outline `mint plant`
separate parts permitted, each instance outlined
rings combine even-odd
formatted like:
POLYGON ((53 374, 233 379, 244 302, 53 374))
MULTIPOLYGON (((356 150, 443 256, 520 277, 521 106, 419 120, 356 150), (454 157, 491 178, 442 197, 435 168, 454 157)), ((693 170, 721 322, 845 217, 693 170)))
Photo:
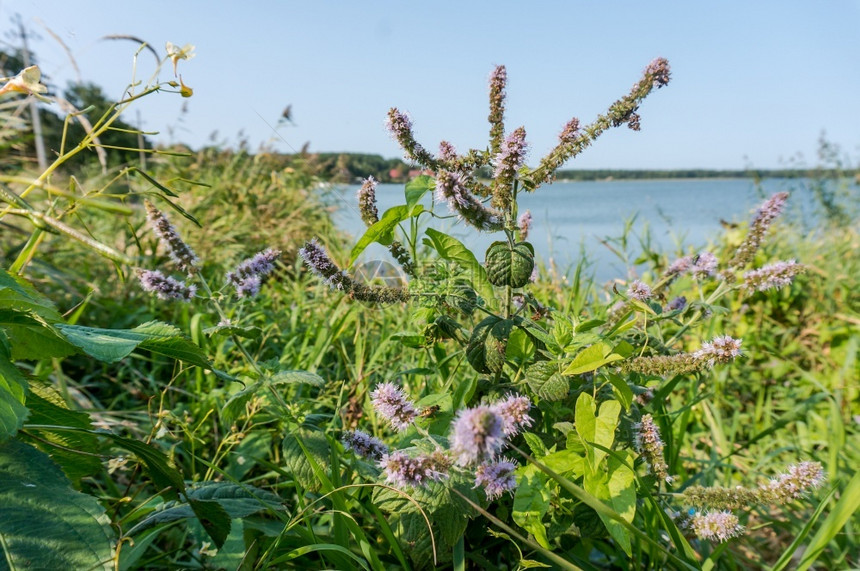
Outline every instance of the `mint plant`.
POLYGON ((524 126, 506 133, 504 118, 507 75, 504 67, 495 68, 490 78, 489 145, 459 153, 444 140, 435 156, 414 138, 411 118, 396 108, 389 110, 387 127, 409 160, 435 174, 419 177, 405 186, 405 203, 379 215, 375 202, 376 181, 368 178, 358 192, 359 209, 368 228, 351 252, 350 263, 373 241, 387 246, 407 279, 397 286, 362 283, 338 266, 315 241, 301 252, 308 267, 335 289, 357 300, 376 303, 406 302, 415 305, 413 322, 421 333, 401 338, 405 344, 434 354, 441 377, 434 383, 395 384, 394 378, 378 384, 370 396, 372 408, 396 433, 394 449, 361 430, 343 432, 343 446, 368 462, 360 470, 369 482, 384 482, 410 495, 431 517, 430 535, 439 531, 442 541, 427 542, 419 513, 398 500, 401 511, 385 508, 394 498, 382 487, 373 496, 418 566, 459 547, 469 519, 481 515, 562 567, 573 565, 553 552, 565 543, 565 536, 611 540, 629 558, 635 543, 654 547, 676 566, 690 565, 694 556, 687 538, 723 542, 744 532, 740 517, 731 511, 758 503, 779 503, 785 489, 794 500, 824 482, 821 464, 803 461, 759 491, 735 492, 744 502, 728 500, 732 492, 693 485, 695 476, 686 472, 674 451, 667 451, 663 437, 678 416, 663 406, 665 395, 694 384, 714 366, 728 366, 742 355, 742 341, 725 334, 703 339, 709 317, 723 310, 719 300, 788 285, 803 266, 790 260, 747 271, 788 195, 781 192, 761 206, 733 256, 723 263, 710 251, 677 259, 652 283, 635 279, 624 292, 615 290, 604 314, 571 315, 539 301, 528 290, 537 276, 534 248, 527 240, 532 216, 518 210, 518 196, 551 182, 555 171, 593 143, 607 129, 624 125, 637 132, 642 125, 638 107, 653 90, 666 86, 671 78, 667 60, 655 59, 628 93, 586 127, 574 117, 563 128, 557 145, 532 169, 525 164, 528 146, 524 126), (451 236, 423 224, 446 215, 438 213, 443 204, 466 226, 500 236, 481 257, 451 236), (662 537, 641 532, 636 517, 660 521, 667 534, 662 537), (468 364, 472 374, 447 374, 451 360, 468 364), (528 537, 501 522, 491 511, 508 514, 528 537), (423 198, 434 189, 428 209, 423 198), (489 504, 506 501, 504 509, 489 504))

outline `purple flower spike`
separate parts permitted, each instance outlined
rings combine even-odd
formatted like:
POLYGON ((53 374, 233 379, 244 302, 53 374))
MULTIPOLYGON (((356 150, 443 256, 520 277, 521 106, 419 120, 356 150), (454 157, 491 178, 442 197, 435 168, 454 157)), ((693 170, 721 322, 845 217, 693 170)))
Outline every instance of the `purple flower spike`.
POLYGON ((498 461, 492 462, 486 462, 479 465, 476 471, 475 487, 482 486, 487 497, 491 501, 500 497, 506 492, 512 492, 516 487, 516 478, 514 472, 517 468, 517 464, 507 458, 503 458, 498 461))
POLYGON ((374 408, 380 415, 387 419, 396 430, 401 431, 407 430, 418 415, 413 403, 409 400, 401 389, 392 383, 387 382, 376 386, 375 390, 371 394, 371 401, 374 408))
POLYGON ((478 406, 474 408, 461 410, 453 422, 450 439, 451 449, 460 465, 464 466, 493 458, 505 445, 504 430, 505 423, 502 416, 493 408, 486 406, 478 406))
POLYGON ((523 427, 531 427, 533 420, 528 414, 531 407, 531 402, 528 397, 514 394, 508 394, 506 398, 495 403, 491 408, 503 419, 503 432, 508 437, 512 437, 519 433, 523 427))
POLYGON ((447 473, 451 463, 450 459, 441 451, 437 451, 430 454, 423 454, 413 457, 402 451, 396 451, 390 454, 383 455, 379 464, 382 469, 387 483, 399 488, 422 486, 434 481, 439 481, 448 477, 447 473))
POLYGON ((137 276, 142 288, 146 291, 156 294, 159 299, 166 300, 177 300, 185 302, 190 302, 194 297, 196 293, 196 286, 187 284, 181 281, 165 275, 158 271, 144 270, 137 270, 137 276))

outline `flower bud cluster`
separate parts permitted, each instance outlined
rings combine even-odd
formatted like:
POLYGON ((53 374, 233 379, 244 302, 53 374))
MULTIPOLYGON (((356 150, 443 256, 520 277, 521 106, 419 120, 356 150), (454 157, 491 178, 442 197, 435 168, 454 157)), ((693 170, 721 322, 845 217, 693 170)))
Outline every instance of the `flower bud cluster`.
POLYGON ((739 522, 738 517, 729 511, 708 511, 706 512, 695 512, 690 519, 689 526, 699 539, 713 541, 724 542, 732 538, 743 534, 744 528, 739 522))
POLYGON ((347 450, 350 450, 360 457, 368 459, 381 460, 384 455, 388 454, 389 449, 384 443, 377 439, 360 430, 355 430, 342 433, 341 440, 347 450))
POLYGON ((673 479, 668 472, 668 466, 664 459, 664 444, 661 438, 658 428, 654 422, 652 415, 647 414, 642 417, 641 422, 634 424, 634 443, 637 451, 645 460, 651 473, 659 479, 671 484, 673 479))
POLYGON ((357 193, 359 210, 361 218, 368 227, 378 222, 379 218, 376 200, 376 189, 378 182, 370 175, 363 183, 357 193))
POLYGON ((526 210, 518 219, 519 240, 523 241, 527 240, 529 234, 533 219, 530 211, 526 210))
POLYGON ((239 297, 253 297, 258 294, 261 286, 275 269, 275 263, 281 254, 280 250, 269 248, 240 263, 237 268, 226 275, 227 281, 235 287, 239 297))
POLYGON ((457 213, 460 218, 468 222, 479 230, 492 231, 501 230, 503 217, 501 213, 485 206, 469 191, 461 174, 444 171, 437 173, 436 188, 436 199, 447 202, 451 211, 457 213))
POLYGON ((425 485, 433 481, 439 481, 448 477, 448 471, 451 465, 451 460, 443 451, 438 450, 428 454, 419 454, 413 457, 403 451, 397 451, 383 455, 379 463, 385 477, 386 482, 398 488, 420 486, 425 485))
POLYGON ((737 250, 728 265, 733 268, 742 268, 751 262, 762 242, 769 228, 773 222, 781 213, 788 198, 788 192, 781 192, 773 195, 758 209, 750 225, 747 236, 737 250))
POLYGON ((494 178, 491 186, 493 195, 493 207, 505 212, 509 209, 512 198, 512 186, 518 170, 524 163, 526 153, 528 146, 525 139, 526 133, 524 127, 519 127, 510 134, 504 141, 499 152, 494 156, 494 178))
POLYGON ((190 302, 194 297, 196 293, 196 286, 187 284, 184 282, 165 275, 159 271, 137 269, 136 274, 143 289, 148 292, 156 294, 159 299, 166 300, 177 300, 185 302, 190 302))
POLYGON ((408 399, 403 390, 392 383, 386 382, 376 386, 375 390, 371 394, 371 402, 375 410, 393 426, 397 431, 405 431, 419 415, 412 401, 408 399))
POLYGON ((661 376, 686 374, 714 366, 715 363, 726 363, 740 355, 741 340, 737 340, 727 336, 716 338, 710 342, 706 343, 698 350, 692 353, 681 353, 669 356, 641 356, 625 362, 621 366, 622 371, 661 376))
POLYGON ((629 298, 644 302, 650 299, 653 295, 651 288, 646 284, 639 280, 634 280, 627 289, 626 294, 629 298))
POLYGON ((410 117, 396 108, 391 108, 388 113, 386 124, 388 130, 404 151, 406 160, 411 160, 419 164, 429 168, 436 169, 438 165, 436 160, 429 151, 428 151, 415 140, 412 130, 412 123, 410 117))
POLYGON ((476 470, 475 477, 475 487, 482 486, 488 500, 491 501, 500 497, 506 492, 513 491, 516 487, 516 483, 515 470, 518 468, 516 463, 506 458, 502 458, 495 461, 485 462, 479 465, 476 470))
POLYGON ((198 271, 199 259, 193 251, 182 239, 173 225, 169 222, 168 218, 149 201, 145 201, 148 222, 153 231, 168 252, 171 258, 180 270, 190 275, 198 271))
POLYGON ((745 289, 749 292, 758 291, 766 291, 770 289, 778 289, 791 284, 795 276, 805 271, 805 267, 794 260, 776 262, 748 272, 743 275, 745 289))
POLYGON ((299 252, 301 256, 310 269, 334 289, 342 291, 353 299, 375 303, 384 303, 405 302, 409 300, 409 293, 406 289, 383 286, 368 286, 355 281, 343 271, 331 260, 323 247, 314 239, 307 243, 299 252))
POLYGON ((821 463, 805 461, 788 467, 786 471, 754 489, 739 486, 732 488, 692 486, 683 491, 684 502, 695 507, 709 507, 717 509, 738 509, 758 504, 782 505, 804 496, 812 489, 820 487, 826 479, 821 463))
POLYGON ((490 147, 492 154, 500 153, 504 132, 505 89, 507 80, 506 70, 505 66, 497 66, 491 74, 489 84, 489 100, 490 112, 488 118, 490 125, 490 147))

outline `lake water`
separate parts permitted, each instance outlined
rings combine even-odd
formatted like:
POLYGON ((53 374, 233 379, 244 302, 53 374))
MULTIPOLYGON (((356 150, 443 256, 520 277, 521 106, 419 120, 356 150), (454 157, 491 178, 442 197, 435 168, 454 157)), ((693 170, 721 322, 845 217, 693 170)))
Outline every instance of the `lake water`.
MULTIPOLYGON (((657 251, 675 253, 679 244, 703 247, 722 230, 720 220, 737 222, 747 220, 764 198, 775 192, 802 188, 804 181, 796 179, 764 179, 758 187, 751 179, 675 179, 669 180, 632 180, 589 182, 560 182, 539 188, 534 194, 520 194, 520 212, 531 210, 533 223, 529 238, 543 262, 552 261, 562 273, 575 267, 584 250, 592 264, 590 270, 601 283, 616 278, 626 278, 637 271, 632 261, 641 250, 636 236, 649 231, 652 244, 657 251), (617 238, 623 234, 626 222, 634 217, 633 230, 627 245, 627 262, 603 243, 608 238, 617 238)), ((340 207, 336 215, 336 222, 356 239, 363 234, 365 227, 359 216, 356 200, 357 184, 336 189, 335 195, 340 207)), ((482 253, 491 242, 501 238, 501 234, 478 233, 454 219, 436 222, 434 227, 457 237, 482 259, 482 253)), ((405 204, 403 184, 380 184, 376 192, 380 214, 393 205, 405 204)), ((808 193, 796 192, 790 202, 795 210, 807 211, 812 208, 808 193)), ((363 259, 388 259, 388 252, 379 245, 369 248, 363 259)), ((437 206, 437 213, 447 213, 447 205, 437 206)), ((618 251, 622 246, 616 241, 609 243, 618 251)), ((424 207, 430 206, 427 194, 424 207)))

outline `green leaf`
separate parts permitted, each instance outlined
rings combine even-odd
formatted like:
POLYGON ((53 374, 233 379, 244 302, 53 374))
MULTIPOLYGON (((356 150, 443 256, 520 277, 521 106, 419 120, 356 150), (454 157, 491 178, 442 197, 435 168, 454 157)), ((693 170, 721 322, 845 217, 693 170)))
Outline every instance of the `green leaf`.
MULTIPOLYGON (((627 450, 617 452, 622 457, 610 456, 607 465, 607 470, 602 470, 592 473, 586 473, 584 480, 584 489, 591 494, 609 506, 627 522, 631 523, 635 517, 636 505, 635 474, 627 467, 633 463, 633 453, 627 450)), ((598 514, 608 531, 629 557, 631 554, 631 535, 623 524, 612 518, 602 513, 598 514)))
POLYGON ((89 355, 104 362, 116 362, 126 357, 138 347, 149 351, 192 364, 211 371, 218 376, 227 380, 236 380, 231 376, 214 368, 208 360, 205 352, 188 338, 175 326, 156 321, 151 321, 130 329, 105 329, 63 324, 58 324, 57 327, 69 341, 89 355))
POLYGON ((535 343, 527 332, 523 329, 517 328, 511 332, 506 348, 506 359, 513 362, 523 365, 529 361, 534 355, 536 348, 535 343))
POLYGON ((377 242, 383 245, 390 245, 393 240, 393 230, 403 221, 420 214, 424 209, 423 205, 418 204, 413 206, 405 205, 396 206, 388 209, 377 222, 370 226, 352 249, 350 256, 349 265, 352 265, 360 254, 373 242, 377 242))
POLYGON ((322 388, 325 384, 325 380, 317 374, 301 370, 284 370, 276 372, 270 376, 265 378, 230 396, 222 409, 222 413, 225 419, 231 422, 240 416, 244 410, 246 403, 253 397, 258 394, 265 399, 270 399, 271 395, 268 389, 276 390, 283 385, 300 384, 307 384, 322 388))
POLYGON ((0 329, 0 443, 14 436, 21 427, 28 416, 28 409, 24 404, 27 392, 28 384, 24 376, 11 361, 8 343, 4 332, 0 329))
POLYGON ((330 445, 322 432, 298 429, 287 435, 283 441, 284 461, 288 470, 300 486, 309 491, 314 492, 319 491, 322 484, 315 475, 314 471, 299 442, 300 440, 314 460, 326 473, 330 473, 330 445))
POLYGON ((549 507, 551 497, 547 479, 541 472, 532 466, 528 466, 518 470, 520 476, 514 499, 512 517, 518 525, 532 534, 539 545, 547 549, 550 549, 545 527, 542 520, 549 507))
POLYGON ((113 531, 102 507, 95 498, 75 491, 60 469, 43 453, 14 439, 0 446, 0 503, 2 514, 0 518, 0 569, 113 569, 113 531))
POLYGON ((56 357, 63 357, 74 353, 76 349, 63 338, 54 325, 34 310, 0 309, 0 332, 5 332, 10 342, 11 360, 38 360, 56 357))
POLYGON ((526 372, 526 381, 529 387, 532 391, 543 399, 551 401, 558 400, 565 398, 569 391, 570 382, 566 377, 560 374, 558 363, 550 361, 538 361, 529 366, 526 372))
POLYGON ((409 181, 405 186, 405 194, 406 202, 409 207, 416 205, 427 192, 435 188, 435 180, 430 175, 420 175, 409 181))
POLYGON ((258 338, 261 335, 262 331, 259 327, 253 326, 244 326, 246 327, 231 325, 215 325, 217 326, 208 327, 203 330, 204 334, 211 338, 212 337, 236 335, 241 338, 254 339, 258 338))
POLYGON ((189 499, 189 505, 197 519, 219 550, 229 535, 232 523, 229 516, 223 507, 217 502, 213 501, 189 499))
POLYGON ((486 251, 485 264, 489 282, 496 286, 508 286, 519 288, 528 284, 534 268, 534 247, 527 242, 516 243, 513 247, 506 241, 497 241, 492 243, 486 251))
POLYGON ((623 356, 612 352, 612 347, 607 344, 602 342, 598 342, 581 351, 573 360, 563 373, 565 375, 575 375, 593 371, 602 366, 615 361, 622 360, 623 356))
POLYGON ((493 287, 487 278, 487 274, 483 265, 479 262, 471 251, 455 238, 431 228, 427 228, 426 234, 430 237, 433 247, 442 258, 453 262, 469 273, 469 280, 472 286, 492 309, 496 306, 495 293, 493 287))
POLYGON ((625 411, 629 411, 634 397, 632 390, 624 378, 617 374, 609 372, 602 374, 609 380, 613 387, 613 393, 623 406, 625 411))
MULTIPOLYGON (((40 448, 49 455, 51 459, 59 465, 70 480, 78 486, 82 477, 94 475, 102 469, 102 460, 96 455, 102 451, 97 437, 93 434, 84 432, 52 431, 46 428, 39 436, 40 440, 50 442, 33 441, 34 445, 40 448)), ((53 386, 34 381, 31 385, 26 404, 30 410, 29 423, 39 425, 55 425, 92 430, 89 414, 69 409, 61 395, 53 386)))
POLYGON ((617 401, 611 400, 603 402, 600 407, 599 414, 595 414, 596 410, 596 404, 592 396, 587 393, 583 393, 578 397, 575 407, 575 423, 576 431, 585 444, 586 454, 592 471, 596 472, 600 464, 607 454, 606 452, 589 444, 597 444, 609 450, 614 442, 621 406, 617 401))

